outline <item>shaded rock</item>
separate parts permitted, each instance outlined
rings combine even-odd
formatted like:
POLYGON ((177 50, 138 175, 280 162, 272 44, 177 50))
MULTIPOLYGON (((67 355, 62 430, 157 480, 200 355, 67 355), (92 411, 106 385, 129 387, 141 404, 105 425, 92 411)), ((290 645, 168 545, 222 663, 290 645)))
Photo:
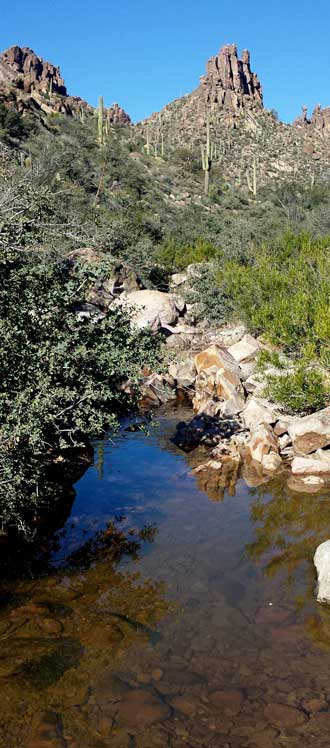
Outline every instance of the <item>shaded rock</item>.
POLYGON ((318 546, 314 556, 314 563, 316 567, 318 580, 317 589, 317 601, 330 603, 330 539, 318 546))
POLYGON ((186 452, 190 452, 199 445, 214 446, 224 439, 232 436, 239 428, 238 424, 234 421, 230 421, 207 415, 203 413, 195 416, 189 423, 182 422, 178 423, 175 435, 173 439, 174 443, 186 452))
POLYGON ((212 692, 209 697, 212 704, 218 708, 221 712, 228 716, 235 716, 240 712, 243 705, 244 699, 243 695, 240 690, 229 689, 227 690, 220 690, 212 692))
POLYGON ((330 406, 313 414, 301 418, 297 417, 290 422, 288 428, 288 432, 291 438, 294 449, 297 454, 309 454, 330 444, 330 406))
POLYGON ((278 418, 275 407, 271 405, 268 401, 258 398, 252 397, 248 402, 243 413, 243 419, 246 427, 252 429, 261 424, 274 424, 278 418))
POLYGON ((26 748, 65 748, 67 744, 63 734, 62 720, 58 714, 54 712, 47 712, 42 717, 40 721, 32 730, 32 732, 26 744, 25 743, 26 748))
POLYGON ((260 349, 260 344, 255 338, 248 334, 246 334, 240 341, 231 346, 228 350, 229 352, 238 363, 242 364, 247 363, 253 361, 256 357, 260 349))
POLYGON ((147 400, 154 404, 165 403, 176 398, 175 387, 175 381, 170 377, 166 377, 160 374, 152 374, 144 380, 143 384, 141 387, 141 396, 143 401, 147 400))
POLYGON ((189 388, 194 384, 197 374, 194 362, 190 358, 188 360, 170 364, 168 371, 173 378, 176 382, 178 387, 184 389, 189 388))
POLYGON ((170 708, 153 693, 143 689, 138 689, 127 692, 124 699, 119 705, 116 717, 117 724, 129 728, 145 728, 149 727, 155 723, 166 720, 170 715, 170 708))
POLYGON ((301 724, 306 721, 307 717, 303 712, 291 706, 273 702, 266 705, 264 709, 264 714, 267 720, 273 725, 282 729, 293 727, 301 724))
POLYGON ((189 717, 195 715, 200 703, 196 697, 191 694, 186 694, 184 695, 177 695, 169 702, 173 709, 174 709, 189 717))

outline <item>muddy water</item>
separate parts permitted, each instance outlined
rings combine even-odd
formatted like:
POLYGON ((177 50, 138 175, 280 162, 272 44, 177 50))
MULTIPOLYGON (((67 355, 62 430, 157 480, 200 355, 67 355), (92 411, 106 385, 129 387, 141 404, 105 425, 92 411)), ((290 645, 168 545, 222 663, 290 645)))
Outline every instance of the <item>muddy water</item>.
POLYGON ((200 454, 186 457, 170 440, 181 414, 174 411, 161 416, 149 436, 124 427, 116 439, 97 445, 95 462, 76 486, 77 495, 68 522, 47 547, 33 572, 30 564, 20 578, 3 577, 0 587, 0 748, 192 748, 202 746, 216 748, 329 747, 330 717, 330 609, 315 605, 312 556, 316 546, 330 535, 330 495, 306 495, 289 492, 284 481, 274 480, 253 489, 229 476, 226 486, 202 475, 199 482, 190 469, 200 461, 200 454))

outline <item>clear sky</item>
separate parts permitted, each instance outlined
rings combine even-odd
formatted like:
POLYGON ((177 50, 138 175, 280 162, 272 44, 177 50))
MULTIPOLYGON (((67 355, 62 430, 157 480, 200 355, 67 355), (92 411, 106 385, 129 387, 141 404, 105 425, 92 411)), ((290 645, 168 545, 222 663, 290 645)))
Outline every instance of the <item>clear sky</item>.
POLYGON ((292 121, 305 103, 311 109, 315 104, 330 105, 330 0, 225 0, 125 0, 49 0, 45 2, 10 0, 1 9, 0 50, 15 44, 31 47, 37 54, 60 66, 69 93, 81 96, 95 106, 99 94, 103 94, 106 106, 117 100, 135 120, 141 119, 177 97, 194 89, 205 69, 205 63, 224 43, 236 43, 239 49, 250 48, 251 64, 263 84, 265 106, 276 109, 283 121, 292 121))

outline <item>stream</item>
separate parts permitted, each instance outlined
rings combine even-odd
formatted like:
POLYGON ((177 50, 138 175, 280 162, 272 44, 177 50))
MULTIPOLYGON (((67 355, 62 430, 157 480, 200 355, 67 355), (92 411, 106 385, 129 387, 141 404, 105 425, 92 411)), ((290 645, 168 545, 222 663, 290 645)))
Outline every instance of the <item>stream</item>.
POLYGON ((186 410, 174 407, 157 410, 149 435, 138 429, 135 420, 124 421, 117 436, 95 444, 95 461, 75 486, 76 495, 69 518, 45 545, 35 567, 29 563, 21 574, 2 573, 0 584, 0 748, 283 748, 328 748, 330 725, 330 608, 315 603, 315 575, 312 557, 318 544, 330 537, 330 492, 311 494, 290 492, 282 476, 254 486, 211 471, 196 474, 191 471, 206 458, 201 449, 187 455, 172 443, 177 421, 190 417, 186 410))

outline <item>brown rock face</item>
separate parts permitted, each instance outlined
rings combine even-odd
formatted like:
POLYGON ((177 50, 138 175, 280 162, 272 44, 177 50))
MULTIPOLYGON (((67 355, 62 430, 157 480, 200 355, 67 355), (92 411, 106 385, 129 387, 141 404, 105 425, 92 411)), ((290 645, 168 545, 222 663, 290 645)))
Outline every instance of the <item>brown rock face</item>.
POLYGON ((114 103, 107 111, 108 121, 109 119, 110 124, 119 125, 126 125, 131 123, 131 119, 127 113, 124 110, 118 103, 114 103))
POLYGON ((261 84, 256 74, 251 71, 250 64, 250 54, 248 50, 243 51, 241 60, 238 57, 237 47, 233 44, 223 46, 218 55, 210 59, 207 64, 207 75, 201 79, 201 86, 204 90, 204 95, 208 104, 217 104, 221 106, 238 109, 256 103, 262 106, 263 101, 261 84))
POLYGON ((0 54, 1 65, 0 70, 0 82, 16 79, 17 82, 21 77, 23 84, 24 90, 29 91, 33 88, 42 91, 49 91, 51 84, 53 92, 61 95, 66 96, 66 89, 63 78, 61 77, 59 68, 37 56, 30 48, 15 45, 0 54))

